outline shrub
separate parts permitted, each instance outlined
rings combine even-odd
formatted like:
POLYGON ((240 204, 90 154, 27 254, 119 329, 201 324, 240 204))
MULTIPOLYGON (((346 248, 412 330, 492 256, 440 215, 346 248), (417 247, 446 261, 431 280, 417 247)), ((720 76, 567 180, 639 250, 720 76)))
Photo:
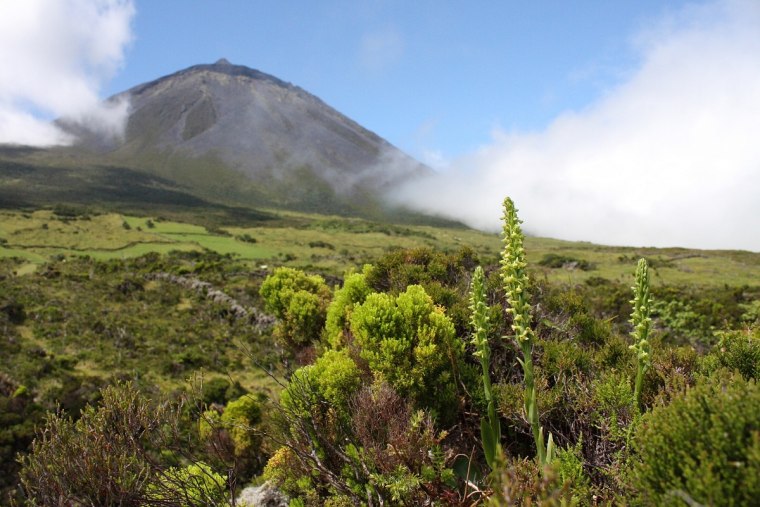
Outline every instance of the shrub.
POLYGON ((560 268, 572 270, 573 269, 579 269, 583 271, 587 271, 596 269, 596 266, 592 263, 586 260, 560 254, 548 253, 537 263, 542 266, 552 268, 560 268))
POLYGON ((231 400, 238 398, 247 392, 238 381, 232 382, 229 379, 221 377, 214 377, 203 382, 201 387, 200 400, 204 406, 215 404, 225 404, 231 400))
POLYGON ((261 402, 250 395, 245 395, 235 400, 229 402, 222 413, 220 421, 224 428, 226 428, 230 435, 235 447, 235 455, 240 456, 249 455, 257 453, 260 440, 260 436, 256 434, 254 427, 260 423, 262 418, 262 409, 261 402))
POLYGON ((345 345, 345 339, 351 314, 355 306, 364 302, 365 298, 370 294, 371 290, 366 281, 367 274, 371 271, 371 266, 366 265, 362 273, 354 273, 346 276, 342 288, 336 290, 332 301, 328 307, 326 317, 325 332, 327 341, 331 347, 337 349, 345 345))
POLYGON ((262 436, 259 428, 262 421, 262 397, 255 397, 251 395, 244 395, 239 398, 229 402, 220 414, 218 410, 207 410, 201 414, 198 428, 200 437, 206 444, 214 456, 224 462, 226 466, 234 470, 237 476, 246 479, 250 477, 262 467, 264 459, 261 452, 262 436))
POLYGON ((727 331, 719 333, 719 342, 708 361, 712 360, 716 366, 738 371, 746 380, 753 379, 757 381, 760 370, 760 326, 752 330, 740 331, 727 331))
POLYGON ((333 410, 342 418, 347 421, 349 416, 349 402, 352 395, 361 386, 361 378, 359 369, 346 351, 327 350, 313 365, 303 367, 295 372, 290 384, 282 394, 282 403, 286 408, 307 417, 314 410, 322 410, 326 406, 333 410))
POLYGON ((160 486, 153 486, 148 489, 153 501, 161 505, 169 505, 176 504, 178 499, 182 500, 180 505, 221 505, 225 502, 226 492, 226 479, 212 470, 210 466, 202 462, 180 468, 172 467, 165 471, 159 479, 160 486))
POLYGON ((300 349, 319 338, 326 319, 326 312, 330 297, 330 291, 322 278, 317 275, 308 275, 302 271, 286 267, 276 268, 273 274, 267 277, 260 288, 260 294, 264 300, 266 310, 274 314, 279 320, 275 333, 282 342, 293 351, 300 349))
POLYGON ((682 505, 685 499, 705 505, 752 505, 760 496, 760 420, 760 387, 753 381, 746 381, 739 376, 720 375, 716 378, 705 380, 669 405, 656 408, 644 416, 633 441, 639 458, 635 468, 636 484, 644 502, 655 505, 682 505))
POLYGON ((371 371, 377 380, 385 381, 403 396, 410 396, 418 407, 434 409, 439 416, 452 417, 456 412, 456 372, 464 350, 463 343, 456 338, 453 324, 441 308, 435 306, 422 287, 413 285, 397 297, 381 293, 370 294, 363 303, 355 308, 351 318, 350 327, 362 359, 366 360, 371 371))
MULTIPOLYGON (((176 476, 168 483, 164 481, 167 471, 155 457, 159 450, 184 449, 185 445, 179 436, 179 407, 165 403, 153 404, 130 384, 122 384, 103 389, 101 402, 98 407, 88 406, 76 422, 61 415, 51 415, 33 443, 30 454, 22 458, 21 482, 27 495, 38 505, 113 505, 130 506, 175 504, 190 505, 208 505, 206 497, 195 502, 182 492, 193 488, 194 479, 183 482, 182 476, 176 476)), ((223 492, 223 484, 218 487, 223 492)))

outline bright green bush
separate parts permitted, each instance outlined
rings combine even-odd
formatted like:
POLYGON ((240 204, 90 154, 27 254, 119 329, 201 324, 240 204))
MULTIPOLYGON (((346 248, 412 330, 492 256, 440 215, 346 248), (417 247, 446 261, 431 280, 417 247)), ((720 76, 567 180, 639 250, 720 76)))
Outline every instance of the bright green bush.
POLYGON ((280 267, 275 270, 273 274, 267 277, 260 288, 260 294, 264 300, 266 310, 270 312, 280 320, 275 331, 278 338, 293 351, 319 339, 325 322, 327 308, 330 298, 330 290, 321 277, 317 275, 309 275, 299 270, 286 267, 280 267))
POLYGON ((349 415, 349 402, 353 393, 361 386, 361 372, 345 350, 328 350, 312 365, 302 367, 294 373, 289 386, 282 394, 281 401, 285 407, 302 416, 308 416, 318 407, 327 405, 343 418, 347 419, 349 415))
POLYGON ((721 506, 755 505, 760 494, 760 387, 753 381, 746 381, 739 376, 722 375, 718 372, 719 377, 705 380, 668 405, 657 407, 643 417, 634 440, 636 454, 635 479, 641 501, 648 505, 684 505, 684 499, 704 505, 721 506))
POLYGON ((261 402, 250 395, 245 395, 235 400, 229 402, 225 408, 221 415, 220 422, 229 434, 234 444, 235 454, 239 456, 243 456, 257 453, 261 438, 254 429, 261 422, 262 416, 262 409, 261 402))
POLYGON ((268 276, 262 284, 260 289, 260 293, 264 300, 266 309, 280 319, 284 318, 290 307, 290 302, 294 294, 300 291, 305 291, 314 294, 322 293, 327 288, 322 277, 317 275, 309 275, 297 269, 286 267, 280 267, 274 270, 273 274, 268 276))
POLYGON ((149 488, 148 493, 152 501, 160 505, 164 503, 170 506, 179 500, 181 505, 222 505, 225 501, 227 485, 226 479, 221 475, 213 471, 210 466, 202 462, 180 468, 172 467, 165 471, 159 479, 159 484, 149 488))
POLYGON ((464 348, 463 343, 456 338, 453 324, 441 308, 435 306, 422 287, 413 284, 397 297, 382 293, 370 294, 361 305, 356 306, 351 317, 350 327, 363 359, 367 361, 371 371, 378 380, 386 382, 403 396, 411 396, 416 406, 435 410, 439 416, 452 416, 456 411, 456 373, 464 348))
POLYGON ((345 331, 348 327, 351 313, 356 305, 362 303, 372 291, 366 281, 367 274, 371 271, 371 266, 366 265, 362 273, 349 274, 345 278, 343 287, 336 290, 332 301, 328 307, 325 326, 326 338, 331 347, 337 349, 345 345, 345 331))

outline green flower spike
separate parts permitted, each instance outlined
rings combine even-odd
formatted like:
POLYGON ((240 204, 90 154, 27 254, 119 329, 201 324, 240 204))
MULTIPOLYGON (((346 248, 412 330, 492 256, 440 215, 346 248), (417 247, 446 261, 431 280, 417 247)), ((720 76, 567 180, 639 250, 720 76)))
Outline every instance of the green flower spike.
POLYGON ((501 274, 509 305, 507 312, 512 315, 512 328, 515 339, 520 346, 523 354, 523 360, 518 360, 523 368, 525 388, 524 401, 525 412, 530 423, 536 446, 538 460, 542 465, 550 462, 553 454, 553 436, 549 434, 548 445, 544 442, 543 430, 540 426, 532 359, 532 351, 535 337, 531 325, 533 319, 527 289, 529 281, 526 269, 525 253, 523 245, 524 237, 513 201, 508 197, 504 200, 503 231, 504 248, 501 263, 501 274))
POLYGON ((637 374, 635 382, 634 397, 636 408, 640 411, 640 404, 641 390, 645 373, 652 365, 648 337, 651 325, 651 300, 649 288, 649 276, 647 262, 642 258, 638 262, 635 278, 635 284, 632 288, 634 297, 631 301, 633 310, 630 321, 633 326, 633 330, 631 334, 635 342, 629 348, 635 352, 637 357, 637 374))

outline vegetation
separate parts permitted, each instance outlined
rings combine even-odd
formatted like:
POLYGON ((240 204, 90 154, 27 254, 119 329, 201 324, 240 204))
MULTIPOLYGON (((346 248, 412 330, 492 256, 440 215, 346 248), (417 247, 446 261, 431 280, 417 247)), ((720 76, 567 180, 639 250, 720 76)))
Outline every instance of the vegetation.
POLYGON ((205 505, 229 503, 246 482, 268 480, 290 496, 291 505, 604 505, 750 505, 758 495, 760 411, 756 381, 760 367, 760 260, 751 253, 610 248, 523 237, 513 201, 506 200, 502 259, 498 255, 498 238, 465 230, 286 214, 242 227, 181 222, 153 215, 142 218, 69 205, 29 212, 4 212, 0 226, 0 372, 0 482, 3 503, 129 505, 205 505), (540 266, 549 253, 591 263, 596 269, 540 266))
POLYGON ((553 435, 549 434, 548 443, 544 443, 544 433, 539 421, 539 412, 533 367, 533 347, 535 339, 532 323, 533 319, 528 290, 529 282, 527 274, 523 243, 524 239, 514 202, 507 197, 504 202, 504 227, 503 240, 505 246, 501 262, 502 270, 501 276, 504 282, 509 307, 507 310, 513 318, 511 328, 514 333, 514 337, 521 349, 523 357, 518 360, 523 368, 525 389, 524 398, 525 413, 530 424, 536 446, 538 462, 544 465, 550 463, 553 455, 553 435))

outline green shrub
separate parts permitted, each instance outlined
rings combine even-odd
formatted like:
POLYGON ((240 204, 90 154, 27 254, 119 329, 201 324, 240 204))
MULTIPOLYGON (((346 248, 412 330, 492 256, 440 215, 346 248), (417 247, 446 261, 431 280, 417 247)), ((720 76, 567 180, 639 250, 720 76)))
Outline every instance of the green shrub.
POLYGON ((553 464, 563 484, 569 486, 574 502, 578 505, 591 505, 591 485, 588 477, 584 470, 583 463, 584 463, 582 450, 583 446, 582 436, 574 446, 566 448, 557 448, 556 457, 553 464))
POLYGON ((280 267, 265 279, 260 289, 260 293, 264 300, 265 309, 281 319, 285 317, 290 308, 290 301, 296 292, 305 291, 314 294, 320 294, 328 289, 322 277, 317 275, 309 275, 297 269, 286 267, 280 267))
POLYGON ((180 450, 186 447, 180 436, 178 407, 165 403, 153 403, 129 384, 121 384, 102 390, 102 399, 98 407, 88 406, 77 421, 60 415, 51 415, 33 443, 30 454, 22 458, 21 482, 28 497, 37 505, 113 505, 130 506, 178 504, 185 505, 209 505, 205 498, 196 501, 188 497, 184 492, 193 488, 196 479, 174 475, 171 482, 166 482, 168 468, 155 458, 160 450, 180 450))
POLYGON ((236 456, 243 456, 257 453, 260 442, 260 435, 258 435, 254 427, 260 423, 262 418, 262 408, 261 401, 256 399, 250 395, 245 395, 235 400, 229 402, 222 413, 220 421, 223 427, 227 430, 231 437, 235 450, 236 456))
POLYGON ((668 405, 657 407, 644 416, 635 436, 635 450, 638 456, 635 471, 636 486, 643 502, 652 505, 683 505, 685 499, 705 505, 754 505, 760 495, 760 387, 753 381, 746 381, 739 376, 722 375, 717 378, 705 380, 668 405))
POLYGON ((410 396, 417 406, 435 410, 439 416, 452 417, 456 411, 456 374, 464 349, 463 343, 456 338, 453 324, 441 308, 434 305, 432 300, 421 286, 412 285, 397 297, 382 293, 370 294, 363 303, 355 307, 350 324, 351 331, 360 350, 360 356, 367 361, 370 369, 377 380, 385 381, 403 396, 410 396))
POLYGON ((237 399, 229 402, 221 413, 217 409, 207 410, 202 413, 198 422, 198 429, 199 437, 213 453, 214 457, 224 463, 226 467, 232 469, 238 478, 247 479, 260 470, 265 458, 261 450, 262 440, 262 433, 260 427, 262 422, 263 396, 255 397, 251 395, 244 395, 237 399))
POLYGON ((550 268, 577 269, 584 271, 588 271, 596 269, 595 264, 583 259, 576 258, 571 256, 551 253, 544 255, 542 259, 538 262, 539 265, 550 268))
POLYGON ((361 377, 359 369, 345 350, 328 350, 312 365, 302 367, 294 373, 290 384, 283 393, 281 399, 284 406, 295 413, 307 417, 320 407, 325 407, 325 403, 342 418, 347 421, 349 416, 349 402, 352 396, 361 385, 361 377))
POLYGON ((628 436, 627 430, 637 416, 638 411, 634 409, 634 392, 631 386, 629 376, 622 372, 611 371, 604 374, 592 383, 593 410, 592 417, 593 424, 602 434, 604 439, 614 444, 619 444, 626 440, 628 436))
POLYGON ((713 352, 706 358, 706 362, 711 362, 715 365, 712 369, 716 367, 724 367, 730 370, 736 370, 747 380, 753 379, 757 381, 760 370, 760 326, 752 330, 740 331, 726 331, 718 334, 719 341, 713 352))
POLYGON ((277 337, 288 347, 293 351, 297 350, 310 343, 318 340, 322 331, 326 317, 327 306, 330 298, 330 291, 322 277, 315 275, 309 275, 299 270, 286 267, 280 267, 275 270, 273 274, 267 277, 260 288, 260 294, 264 300, 266 310, 270 312, 280 320, 275 331, 277 337))
POLYGON ((345 336, 353 309, 358 304, 363 303, 366 297, 370 294, 371 290, 366 281, 367 274, 372 270, 371 266, 366 265, 362 273, 349 274, 345 278, 343 287, 336 290, 327 311, 325 329, 327 341, 332 348, 338 349, 345 345, 345 336))
POLYGON ((223 377, 215 377, 204 381, 201 387, 201 401, 205 407, 212 404, 218 404, 223 405, 233 399, 239 398, 247 392, 238 381, 232 382, 228 379, 223 377))
POLYGON ((150 487, 148 491, 151 501, 161 505, 173 505, 180 499, 180 505, 221 505, 225 502, 226 494, 226 479, 212 470, 210 466, 202 462, 180 468, 172 467, 165 471, 159 480, 160 484, 150 487))

